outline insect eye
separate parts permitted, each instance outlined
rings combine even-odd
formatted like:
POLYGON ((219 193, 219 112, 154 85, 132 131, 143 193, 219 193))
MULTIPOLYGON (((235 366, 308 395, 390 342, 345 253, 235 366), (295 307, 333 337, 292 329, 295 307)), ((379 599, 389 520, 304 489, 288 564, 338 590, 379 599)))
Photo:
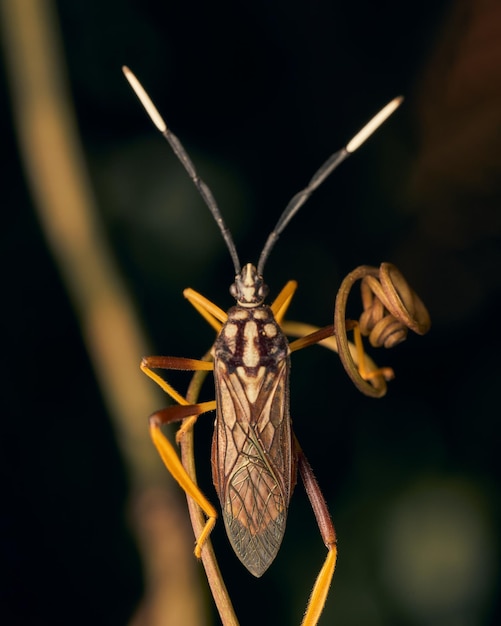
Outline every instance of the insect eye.
POLYGON ((264 300, 268 296, 269 290, 268 286, 264 284, 261 284, 258 290, 257 294, 260 300, 264 300))

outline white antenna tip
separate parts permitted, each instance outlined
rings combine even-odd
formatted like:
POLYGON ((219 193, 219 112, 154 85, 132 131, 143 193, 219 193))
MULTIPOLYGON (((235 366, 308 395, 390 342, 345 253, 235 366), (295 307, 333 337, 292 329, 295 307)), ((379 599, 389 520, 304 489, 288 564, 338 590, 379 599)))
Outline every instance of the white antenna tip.
POLYGON ((132 71, 127 66, 123 66, 122 70, 126 78, 139 99, 154 124, 160 132, 164 133, 167 128, 163 119, 155 106, 139 81, 132 71))
POLYGON ((358 149, 375 131, 379 126, 383 124, 390 115, 399 107, 403 100, 403 96, 400 96, 395 98, 391 101, 370 120, 350 141, 345 148, 347 152, 351 153, 358 149))

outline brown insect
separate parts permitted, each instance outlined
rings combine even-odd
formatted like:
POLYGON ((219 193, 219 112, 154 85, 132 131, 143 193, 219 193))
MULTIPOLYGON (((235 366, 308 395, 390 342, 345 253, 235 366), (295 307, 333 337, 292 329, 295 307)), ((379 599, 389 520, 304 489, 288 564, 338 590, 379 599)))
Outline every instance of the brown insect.
POLYGON ((158 411, 149 419, 153 441, 167 468, 180 485, 201 507, 207 518, 203 531, 196 541, 195 554, 199 557, 216 520, 217 512, 185 471, 175 451, 160 429, 163 424, 184 420, 178 436, 193 426, 199 414, 217 410, 212 448, 212 467, 213 481, 220 501, 227 534, 237 556, 254 576, 260 577, 275 559, 285 531, 287 512, 298 470, 313 508, 328 553, 313 590, 303 624, 316 624, 323 608, 335 566, 337 552, 335 531, 324 499, 308 462, 291 428, 289 405, 290 353, 318 342, 334 334, 332 325, 289 343, 280 325, 297 286, 294 281, 289 281, 271 305, 263 303, 269 291, 262 278, 264 265, 281 232, 316 188, 387 119, 400 104, 402 98, 396 98, 385 107, 342 149, 331 156, 314 175, 307 186, 291 199, 266 242, 256 267, 250 263, 241 267, 234 242, 210 190, 199 177, 192 162, 176 136, 170 131, 140 84, 130 70, 124 68, 125 75, 153 121, 168 142, 187 171, 218 224, 234 264, 235 280, 229 290, 237 303, 227 313, 193 290, 185 290, 184 295, 218 333, 212 351, 213 362, 174 357, 145 357, 140 368, 179 404, 158 411), (191 404, 156 373, 153 369, 213 370, 216 394, 215 401, 191 404))

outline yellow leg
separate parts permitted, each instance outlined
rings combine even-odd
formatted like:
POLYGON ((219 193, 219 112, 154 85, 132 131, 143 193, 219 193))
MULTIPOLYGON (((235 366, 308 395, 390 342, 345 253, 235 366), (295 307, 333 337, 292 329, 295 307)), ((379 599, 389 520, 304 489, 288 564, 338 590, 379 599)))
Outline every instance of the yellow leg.
POLYGON ((318 576, 312 591, 309 601, 301 626, 316 626, 324 607, 334 572, 337 558, 337 549, 334 544, 329 549, 326 559, 318 576))
POLYGON ((374 377, 381 376, 387 381, 392 380, 394 377, 393 369, 388 367, 377 368, 375 369, 368 366, 368 357, 364 349, 362 336, 358 322, 353 322, 353 333, 355 348, 356 346, 357 357, 356 364, 357 362, 359 372, 362 379, 367 381, 374 377))
POLYGON ((190 288, 188 288, 183 291, 183 295, 187 298, 192 305, 217 332, 221 329, 222 325, 227 319, 227 314, 220 308, 202 295, 190 288))
POLYGON ((196 557, 200 558, 202 549, 215 524, 217 517, 217 512, 198 487, 189 476, 183 466, 173 447, 161 430, 159 421, 153 415, 150 419, 150 434, 153 442, 167 469, 180 486, 200 507, 208 518, 203 531, 197 539, 194 552, 196 557))
POLYGON ((297 288, 297 281, 288 281, 287 283, 278 295, 274 301, 271 306, 272 311, 276 320, 280 325, 288 308, 294 294, 297 288))

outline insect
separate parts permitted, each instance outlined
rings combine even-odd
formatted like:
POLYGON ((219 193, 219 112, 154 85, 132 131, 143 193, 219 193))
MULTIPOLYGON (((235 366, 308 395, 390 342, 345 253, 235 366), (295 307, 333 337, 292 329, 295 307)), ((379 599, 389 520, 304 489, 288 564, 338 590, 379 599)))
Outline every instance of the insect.
POLYGON ((230 292, 237 302, 227 313, 197 292, 187 288, 183 294, 217 332, 210 362, 186 358, 157 356, 145 357, 141 364, 142 371, 158 384, 177 404, 158 411, 150 417, 150 429, 153 441, 167 468, 183 489, 199 504, 206 516, 205 528, 196 540, 195 554, 199 558, 217 517, 216 510, 185 471, 175 451, 160 429, 163 424, 184 420, 178 435, 193 427, 198 415, 215 410, 216 414, 212 451, 212 475, 229 541, 239 559, 254 576, 260 577, 272 563, 280 547, 285 530, 287 511, 299 471, 328 552, 314 587, 303 624, 315 625, 321 613, 334 571, 337 556, 336 535, 325 501, 309 464, 291 428, 289 405, 290 353, 321 341, 333 333, 332 325, 289 343, 281 327, 283 319, 297 286, 293 280, 288 282, 270 306, 264 303, 269 290, 263 281, 264 266, 280 234, 316 188, 388 118, 401 103, 402 98, 396 98, 387 105, 343 148, 331 156, 314 175, 306 187, 291 199, 265 243, 257 264, 241 265, 231 234, 225 224, 211 191, 199 177, 192 162, 176 136, 171 132, 137 79, 127 67, 124 73, 155 125, 170 145, 200 193, 218 225, 233 261, 235 276, 230 292), (191 404, 157 373, 154 369, 181 370, 213 370, 216 396, 215 401, 191 404))

